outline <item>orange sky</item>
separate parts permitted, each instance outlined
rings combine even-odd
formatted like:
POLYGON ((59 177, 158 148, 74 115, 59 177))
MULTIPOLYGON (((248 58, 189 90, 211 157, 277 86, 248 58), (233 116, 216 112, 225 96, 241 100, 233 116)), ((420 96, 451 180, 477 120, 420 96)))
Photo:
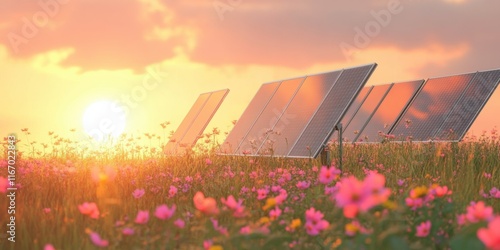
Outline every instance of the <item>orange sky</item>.
MULTIPOLYGON (((92 102, 105 99, 125 102, 131 96, 141 94, 141 99, 128 103, 127 133, 141 134, 145 132, 160 133, 160 122, 171 121, 168 130, 175 130, 200 93, 227 88, 231 90, 209 127, 218 127, 224 132, 231 128, 231 121, 238 118, 262 83, 375 62, 379 65, 367 85, 373 85, 491 69, 500 68, 500 36, 498 32, 500 2, 484 0, 366 1, 319 1, 207 0, 182 1, 150 0, 42 0, 5 0, 0 3, 0 104, 0 131, 4 136, 12 132, 20 133, 20 128, 29 128, 40 141, 48 140, 47 131, 65 134, 74 127, 82 133, 82 114, 92 102)), ((500 125, 500 118, 494 111, 500 109, 500 88, 494 95, 471 129, 477 133, 500 125)))

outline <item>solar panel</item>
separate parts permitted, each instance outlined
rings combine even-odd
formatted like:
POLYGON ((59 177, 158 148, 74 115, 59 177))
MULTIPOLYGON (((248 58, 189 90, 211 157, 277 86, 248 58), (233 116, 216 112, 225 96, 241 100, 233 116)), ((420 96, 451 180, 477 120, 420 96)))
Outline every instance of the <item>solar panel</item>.
POLYGON ((317 157, 323 147, 331 135, 336 125, 341 121, 349 106, 354 100, 375 68, 376 64, 369 65, 348 69, 344 69, 332 88, 328 93, 317 110, 288 154, 291 157, 317 157))
POLYGON ((380 142, 383 138, 382 136, 389 133, 390 129, 393 127, 397 120, 414 97, 424 82, 423 80, 410 81, 412 82, 395 83, 389 90, 387 94, 373 114, 366 125, 360 131, 358 136, 353 140, 359 142, 380 142))
POLYGON ((176 154, 185 149, 193 146, 201 135, 217 110, 229 91, 230 90, 226 89, 224 90, 216 91, 209 93, 201 94, 180 125, 165 148, 165 152, 169 154, 176 154))
MULTIPOLYGON (((351 122, 355 115, 361 107, 361 106, 368 96, 372 90, 374 86, 367 86, 369 87, 364 87, 357 96, 353 103, 350 105, 346 113, 342 119, 341 121, 343 128, 347 127, 350 122, 351 122)), ((338 132, 336 129, 330 138, 330 141, 338 141, 338 132)))
POLYGON ((472 124, 498 85, 500 80, 500 70, 494 70, 490 71, 478 72, 469 84, 462 97, 453 108, 435 136, 443 140, 460 141, 472 124))
POLYGON ((273 129, 274 133, 270 133, 265 140, 269 144, 262 144, 257 154, 266 155, 271 154, 285 156, 289 151, 291 147, 302 131, 307 124, 310 118, 318 108, 321 102, 334 84, 341 72, 341 70, 337 71, 309 76, 305 79, 297 93, 293 98, 287 108, 283 113, 279 120, 274 124, 273 129))
POLYGON ((390 89, 393 84, 388 84, 384 85, 379 85, 374 87, 368 96, 354 116, 350 123, 344 128, 343 133, 343 140, 352 142, 355 141, 358 136, 359 132, 363 129, 364 125, 367 123, 374 112, 379 106, 390 89))
POLYGON ((175 153, 180 142, 196 118, 209 98, 212 93, 202 93, 198 98, 193 105, 177 129, 172 136, 164 149, 165 153, 171 154, 175 153))
POLYGON ((271 99, 260 115, 250 129, 240 145, 236 150, 236 154, 256 154, 263 143, 267 143, 265 139, 269 133, 272 133, 272 130, 275 124, 279 119, 293 97, 306 77, 301 77, 288 80, 282 81, 280 85, 271 99))
POLYGON ((407 109, 404 115, 399 119, 398 123, 391 133, 395 135, 398 140, 410 139, 414 141, 425 141, 431 139, 439 130, 453 106, 457 102, 475 73, 466 74, 429 79, 425 84, 414 100, 407 109))
POLYGON ((248 132, 262 112, 278 88, 281 82, 274 82, 262 85, 241 116, 223 143, 221 153, 228 154, 234 154, 242 141, 246 136, 248 132))

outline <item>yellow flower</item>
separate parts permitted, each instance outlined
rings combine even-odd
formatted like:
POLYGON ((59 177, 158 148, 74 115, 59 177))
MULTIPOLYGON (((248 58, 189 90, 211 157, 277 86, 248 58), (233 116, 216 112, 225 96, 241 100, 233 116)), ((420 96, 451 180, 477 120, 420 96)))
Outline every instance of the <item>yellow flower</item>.
POLYGON ((425 186, 419 186, 410 191, 410 197, 414 199, 419 198, 425 197, 426 196, 428 192, 428 188, 425 186))
POLYGON ((337 238, 335 242, 332 244, 332 248, 336 248, 340 246, 342 244, 342 240, 339 238, 337 238))
POLYGON ((270 223, 270 221, 269 217, 263 216, 265 217, 260 218, 258 222, 260 224, 266 224, 270 223))
POLYGON ((290 228, 295 229, 301 226, 301 221, 299 218, 297 219, 292 220, 291 225, 290 223, 290 228))
POLYGON ((349 223, 345 225, 345 230, 347 235, 350 236, 354 236, 358 231, 359 233, 360 229, 358 225, 353 223, 349 223))
POLYGON ((397 204, 395 202, 391 201, 387 200, 389 201, 387 201, 383 203, 383 207, 388 209, 393 210, 397 208, 397 204))
POLYGON ((264 211, 274 207, 276 204, 276 199, 274 198, 268 198, 266 201, 266 203, 262 208, 264 211))
POLYGON ((209 250, 223 250, 223 247, 219 245, 213 245, 209 247, 209 250))

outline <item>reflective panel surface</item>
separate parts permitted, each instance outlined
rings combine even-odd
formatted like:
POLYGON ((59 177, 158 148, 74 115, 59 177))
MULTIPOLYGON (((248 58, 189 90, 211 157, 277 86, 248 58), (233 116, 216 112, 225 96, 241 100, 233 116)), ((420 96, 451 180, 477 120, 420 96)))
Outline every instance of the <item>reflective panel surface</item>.
POLYGON ((275 82, 271 83, 263 84, 259 89, 231 131, 226 138, 226 139, 222 146, 222 153, 227 154, 234 154, 242 141, 246 136, 248 132, 262 112, 279 86, 281 82, 275 82))
POLYGON ((212 93, 202 93, 198 98, 193 105, 186 116, 184 118, 166 146, 164 150, 166 154, 175 154, 178 146, 182 139, 193 123, 212 93))
POLYGON ((414 81, 401 83, 397 83, 392 86, 380 105, 364 128, 360 131, 358 136, 353 140, 367 142, 380 142, 397 121, 398 117, 399 117, 415 95, 425 80, 414 81))
POLYGON ((416 97, 391 133, 396 136, 396 140, 405 140, 410 139, 414 141, 426 141, 430 139, 437 133, 451 110, 464 92, 469 82, 473 77, 475 73, 429 79, 424 85, 422 89, 416 97))
POLYGON ((285 156, 299 136, 320 104, 339 76, 341 71, 335 71, 327 73, 309 76, 305 80, 285 111, 274 126, 273 133, 269 134, 266 140, 267 144, 263 144, 258 153, 267 155, 272 154, 274 155, 285 156))
POLYGON ((339 123, 343 116, 347 111, 347 109, 357 96, 376 66, 375 63, 370 65, 347 69, 343 70, 341 74, 330 91, 325 98, 318 109, 309 122, 297 141, 292 147, 288 155, 291 157, 317 157, 323 147, 331 135, 335 126, 339 123))
POLYGON ((215 113, 218 109, 229 91, 230 90, 223 90, 212 92, 212 93, 190 127, 184 136, 181 140, 180 146, 189 148, 193 146, 202 134, 215 113))
POLYGON ((350 123, 344 129, 343 133, 343 137, 344 141, 352 142, 355 141, 358 135, 370 118, 376 109, 377 109, 391 87, 391 84, 375 86, 354 116, 350 123))
POLYGON ((266 143, 265 139, 269 133, 273 133, 273 128, 280 117, 304 80, 306 78, 302 77, 303 78, 298 78, 282 81, 280 85, 271 99, 260 115, 250 129, 240 145, 236 150, 236 154, 256 154, 261 146, 266 143))
POLYGON ((461 141, 468 130, 498 85, 500 78, 500 70, 491 70, 493 71, 478 72, 470 83, 462 98, 458 101, 445 121, 435 136, 442 140, 461 141))

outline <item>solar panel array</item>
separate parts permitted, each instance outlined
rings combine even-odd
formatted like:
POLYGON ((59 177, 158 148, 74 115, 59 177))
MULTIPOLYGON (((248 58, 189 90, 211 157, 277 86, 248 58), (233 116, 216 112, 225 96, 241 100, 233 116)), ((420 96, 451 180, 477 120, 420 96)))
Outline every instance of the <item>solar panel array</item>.
POLYGON ((201 94, 195 102, 188 113, 170 139, 170 140, 165 147, 164 152, 167 154, 178 154, 184 152, 185 149, 194 146, 196 142, 201 135, 217 110, 227 95, 230 90, 227 89, 201 94))
POLYGON ((460 141, 463 137, 497 86, 500 78, 500 70, 487 71, 436 78, 427 80, 423 87, 414 100, 408 107, 405 112, 400 118, 397 124, 390 133, 396 136, 397 140, 409 140, 416 141, 439 140, 460 141))
POLYGON ((346 69, 277 82, 273 93, 264 91, 264 84, 260 89, 228 136, 222 147, 221 153, 228 154, 273 155, 297 157, 316 157, 331 134, 335 126, 343 117, 349 106, 354 100, 375 68, 376 64, 369 65, 346 69))

